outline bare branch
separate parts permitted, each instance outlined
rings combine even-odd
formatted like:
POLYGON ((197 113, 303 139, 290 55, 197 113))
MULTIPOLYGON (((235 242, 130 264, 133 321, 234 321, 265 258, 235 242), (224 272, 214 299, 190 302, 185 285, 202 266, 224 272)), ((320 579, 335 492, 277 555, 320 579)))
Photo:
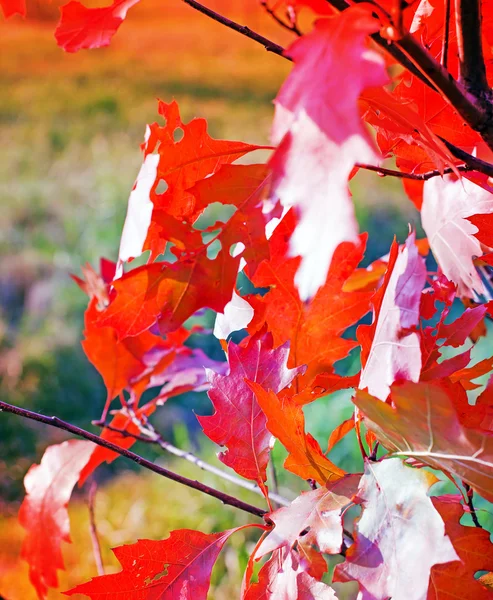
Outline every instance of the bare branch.
POLYGON ((4 411, 60 429, 93 442, 131 460, 137 464, 164 477, 213 497, 230 506, 259 517, 263 517, 267 511, 247 503, 195 480, 189 479, 156 464, 134 453, 83 429, 62 420, 55 416, 50 417, 30 410, 11 405, 0 400, 0 411, 4 411))
POLYGON ((461 149, 440 136, 438 136, 447 147, 454 157, 466 163, 472 170, 477 171, 486 175, 489 177, 493 177, 493 164, 478 158, 461 149))
MULTIPOLYGON (((146 424, 147 429, 134 421, 141 431, 143 435, 134 434, 114 427, 109 424, 102 424, 105 428, 116 432, 125 437, 131 437, 139 441, 150 444, 157 444, 165 451, 189 462, 195 465, 204 471, 209 472, 223 479, 250 491, 263 496, 261 489, 255 483, 240 478, 232 474, 222 470, 208 463, 190 452, 176 447, 164 439, 160 433, 149 423, 146 424)), ((270 493, 269 497, 279 505, 286 506, 290 504, 290 501, 276 493, 270 493)))
POLYGON ((450 4, 451 0, 444 0, 445 5, 444 6, 445 17, 444 22, 444 27, 442 43, 441 56, 441 64, 446 70, 448 63, 448 54, 450 34, 450 26, 451 8, 450 4))
MULTIPOLYGON (((359 168, 375 172, 382 177, 390 176, 402 179, 406 179, 420 181, 425 181, 437 176, 453 173, 455 171, 451 167, 447 167, 441 172, 437 170, 434 170, 419 174, 402 172, 398 170, 389 169, 372 165, 360 163, 355 164, 359 168)), ((474 170, 473 168, 467 165, 459 165, 455 169, 462 172, 470 172, 474 170)))
POLYGON ((491 92, 487 81, 485 64, 482 46, 481 24, 482 20, 481 9, 481 0, 456 0, 455 4, 456 10, 456 23, 459 59, 460 73, 460 81, 468 92, 479 98, 489 99, 491 92))
POLYGON ((291 60, 283 54, 284 52, 284 48, 258 33, 229 19, 194 0, 183 0, 186 4, 203 14, 214 20, 260 44, 269 52, 283 56, 289 60, 291 60))
POLYGON ((90 524, 90 533, 94 557, 98 575, 101 576, 105 574, 102 558, 101 549, 97 528, 95 516, 95 496, 97 488, 96 482, 92 481, 89 491, 88 500, 88 504, 90 524))

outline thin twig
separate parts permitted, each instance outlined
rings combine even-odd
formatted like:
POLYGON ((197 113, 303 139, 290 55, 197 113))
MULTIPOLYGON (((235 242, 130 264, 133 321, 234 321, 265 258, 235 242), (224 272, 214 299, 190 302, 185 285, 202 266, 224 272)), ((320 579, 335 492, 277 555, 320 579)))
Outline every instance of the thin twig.
MULTIPOLYGON (((157 444, 164 450, 195 465, 204 471, 209 472, 223 479, 250 491, 263 496, 261 489, 253 482, 247 481, 220 469, 208 463, 189 451, 185 451, 175 446, 164 439, 152 425, 153 433, 133 434, 127 431, 114 427, 109 424, 102 424, 107 429, 116 432, 125 437, 131 437, 136 440, 149 444, 157 444)), ((279 505, 286 506, 290 504, 289 500, 275 493, 270 493, 269 497, 279 505)))
POLYGON ((4 411, 63 430, 93 442, 131 460, 137 464, 164 477, 213 497, 230 506, 259 517, 263 517, 265 510, 249 504, 195 480, 189 479, 156 464, 128 450, 83 429, 62 420, 55 416, 51 417, 9 404, 0 400, 0 411, 4 411))
POLYGON ((92 481, 89 489, 88 500, 88 504, 90 524, 90 534, 93 550, 94 558, 98 575, 101 576, 105 574, 102 558, 101 548, 98 534, 95 516, 95 496, 97 488, 96 482, 92 481))
POLYGON ((274 491, 274 494, 269 493, 269 497, 273 500, 273 509, 279 508, 280 504, 275 498, 275 496, 278 496, 278 490, 279 490, 277 474, 273 457, 271 455, 271 459, 269 464, 269 468, 271 477, 272 487, 274 491))
POLYGON ((434 170, 419 174, 409 173, 377 166, 360 163, 354 165, 359 168, 371 171, 376 173, 382 177, 390 176, 402 179, 407 179, 419 181, 426 181, 434 177, 452 173, 456 170, 463 172, 469 172, 475 170, 468 165, 461 165, 454 168, 448 167, 444 168, 442 172, 438 170, 434 170))
POLYGON ((268 4, 267 0, 261 0, 261 5, 269 16, 277 23, 282 27, 298 36, 302 35, 301 31, 298 28, 296 22, 292 20, 290 23, 287 23, 280 18, 276 13, 275 10, 271 9, 268 4))
POLYGON ((208 17, 262 45, 267 51, 284 57, 290 59, 284 55, 284 48, 258 33, 229 19, 194 0, 182 0, 188 5, 208 17))
POLYGON ((464 483, 467 499, 467 503, 474 525, 478 528, 483 528, 479 521, 473 502, 473 497, 474 493, 472 488, 466 483, 464 483))
POLYGON ((444 28, 442 41, 441 58, 440 62, 443 67, 447 70, 448 62, 448 54, 450 34, 450 26, 451 8, 450 4, 451 0, 444 0, 444 28))
POLYGON ((489 99, 491 94, 487 79, 482 45, 481 14, 481 0, 455 0, 457 37, 460 73, 460 81, 468 92, 479 98, 489 99))

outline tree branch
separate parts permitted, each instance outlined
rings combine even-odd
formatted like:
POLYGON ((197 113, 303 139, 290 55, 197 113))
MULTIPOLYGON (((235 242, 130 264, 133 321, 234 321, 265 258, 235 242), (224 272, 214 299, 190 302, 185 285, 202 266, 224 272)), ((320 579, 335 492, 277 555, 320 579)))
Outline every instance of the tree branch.
POLYGON ((474 525, 478 528, 483 528, 478 519, 476 511, 474 505, 473 501, 473 497, 474 493, 472 488, 466 483, 464 483, 467 499, 467 503, 474 525))
MULTIPOLYGON (((359 168, 375 172, 382 177, 390 176, 402 179, 406 179, 420 181, 426 181, 434 177, 444 174, 449 174, 454 172, 454 169, 447 167, 441 172, 437 170, 432 170, 424 173, 418 174, 402 172, 398 170, 389 169, 377 166, 361 163, 357 163, 355 166, 359 168)), ((474 171, 473 167, 466 165, 459 165, 455 169, 462 172, 469 172, 474 171)))
POLYGON ((468 92, 479 98, 489 99, 491 92, 487 81, 485 64, 482 46, 482 35, 481 24, 482 20, 481 9, 481 0, 456 0, 456 23, 458 47, 460 74, 460 81, 468 92))
POLYGON ((451 0, 444 0, 445 4, 444 10, 445 12, 444 27, 442 44, 440 64, 446 69, 448 64, 448 54, 450 34, 450 26, 451 8, 450 4, 451 0))
POLYGON ((209 8, 194 0, 183 0, 186 4, 217 22, 247 37, 260 44, 268 51, 278 55, 283 56, 289 60, 292 60, 284 55, 284 48, 260 34, 225 17, 209 8))
MULTIPOLYGON (((192 453, 176 447, 164 439, 160 433, 149 423, 147 423, 148 430, 140 427, 139 423, 133 422, 141 429, 142 435, 134 434, 114 427, 109 424, 102 424, 105 428, 118 433, 126 437, 131 437, 136 440, 146 443, 159 445, 161 449, 193 464, 203 470, 211 473, 223 479, 250 491, 263 496, 261 489, 253 482, 241 479, 234 475, 224 471, 204 461, 192 453)), ((269 493, 269 497, 278 504, 284 506, 288 506, 290 501, 276 493, 269 493)))
POLYGON ((489 177, 493 177, 493 164, 478 158, 461 149, 440 136, 437 137, 445 144, 454 157, 466 163, 472 170, 477 171, 486 175, 489 177))
POLYGON ((137 464, 164 477, 213 497, 230 506, 259 517, 263 517, 267 511, 242 501, 236 498, 197 481, 186 478, 154 463, 130 451, 103 439, 99 436, 62 420, 55 416, 51 417, 9 404, 0 400, 0 411, 4 411, 63 430, 93 442, 131 460, 137 464))
MULTIPOLYGON (((372 37, 381 47, 392 55, 403 66, 416 75, 416 70, 421 74, 420 79, 425 78, 430 86, 438 92, 461 116, 471 128, 479 133, 490 148, 493 149, 493 121, 490 117, 490 109, 486 110, 484 102, 480 103, 465 90, 461 83, 457 82, 447 70, 409 33, 405 33, 399 40, 385 40, 376 33, 372 37), (399 55, 404 56, 406 60, 402 61, 399 55), (413 65, 414 69, 409 69, 409 63, 413 65)), ((339 11, 346 10, 351 5, 345 0, 325 0, 339 11)), ((386 14, 390 21, 390 15, 379 6, 379 12, 386 14)), ((354 0, 358 3, 368 0, 354 0)))

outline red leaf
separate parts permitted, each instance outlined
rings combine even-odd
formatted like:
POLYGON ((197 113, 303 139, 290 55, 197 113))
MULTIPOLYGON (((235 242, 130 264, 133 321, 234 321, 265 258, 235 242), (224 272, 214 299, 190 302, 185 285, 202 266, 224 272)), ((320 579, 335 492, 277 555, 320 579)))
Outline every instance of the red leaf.
POLYGON ((206 600, 210 582, 211 570, 225 542, 238 528, 208 535, 198 531, 184 529, 171 532, 168 538, 160 541, 140 540, 135 544, 122 546, 112 550, 123 568, 119 573, 97 577, 66 592, 67 595, 84 594, 94 600, 177 600, 181 598, 194 598, 194 600, 206 600))
MULTIPOLYGON (((200 181, 214 174, 223 166, 231 163, 246 154, 263 147, 236 141, 216 140, 209 136, 205 119, 196 118, 185 124, 181 119, 178 106, 175 100, 169 104, 160 101, 158 111, 166 122, 163 127, 154 122, 148 128, 144 145, 144 162, 129 200, 120 249, 120 259, 125 261, 138 256, 145 250, 150 250, 153 258, 164 252, 170 237, 167 225, 174 220, 189 227, 191 236, 193 223, 206 206, 204 202, 198 208, 191 188, 200 181), (166 183, 166 190, 162 193, 157 192, 160 182, 166 183), (175 141, 176 132, 183 134, 179 141, 175 141)), ((247 173, 257 174, 254 184, 261 192, 261 180, 258 173, 263 172, 265 179, 265 166, 249 166, 235 180, 241 197, 251 183, 247 173)))
MULTIPOLYGON (((140 431, 134 421, 123 408, 116 413, 110 423, 112 428, 121 430, 131 435, 127 436, 111 429, 104 428, 100 437, 121 447, 127 449, 131 448, 136 441, 132 435, 139 435, 140 431)), ((79 480, 79 486, 82 486, 87 479, 95 470, 99 466, 105 462, 109 464, 121 455, 101 446, 97 445, 94 449, 87 463, 81 470, 79 480)), ((135 410, 135 418, 139 419, 142 415, 149 416, 155 411, 155 405, 147 405, 145 408, 135 410)))
POLYGON ((100 8, 87 8, 77 1, 72 1, 61 7, 61 19, 55 31, 55 37, 59 46, 68 52, 76 52, 85 48, 97 48, 107 46, 125 18, 129 8, 136 4, 139 0, 115 0, 111 6, 100 8))
POLYGON ((364 508, 358 523, 355 543, 348 549, 345 562, 336 566, 334 581, 358 581, 362 598, 385 600, 390 597, 394 600, 421 600, 426 597, 431 568, 435 565, 457 560, 457 555, 450 540, 445 534, 445 527, 442 519, 427 495, 428 488, 437 480, 432 474, 405 466, 399 459, 389 459, 379 463, 367 462, 357 495, 364 508))
POLYGON ((16 14, 18 14, 24 17, 26 14, 26 7, 25 0, 0 0, 0 5, 6 19, 16 14))
POLYGON ((266 426, 266 418, 246 380, 251 380, 277 393, 288 386, 301 369, 287 369, 288 345, 272 349, 272 336, 268 335, 262 338, 258 336, 250 338, 246 347, 237 346, 231 342, 228 346, 228 359, 231 373, 224 375, 209 372, 210 389, 209 395, 216 412, 211 416, 200 416, 198 419, 208 437, 221 446, 226 446, 227 450, 219 455, 219 459, 245 478, 256 481, 262 489, 267 476, 266 472, 271 446, 271 435, 266 426))
POLYGON ((355 428, 355 420, 354 416, 344 421, 333 430, 329 438, 328 443, 327 453, 329 453, 338 442, 342 439, 351 431, 355 428))
POLYGON ((441 338, 445 338, 444 345, 451 346, 456 348, 464 344, 473 330, 481 321, 484 317, 487 311, 487 306, 481 305, 474 308, 467 308, 462 315, 453 322, 449 324, 442 325, 439 330, 438 337, 441 338))
POLYGON ((492 592, 480 584, 474 577, 475 573, 479 571, 493 570, 493 546, 490 540, 490 534, 486 530, 475 527, 462 526, 459 522, 464 513, 459 496, 432 497, 433 505, 440 514, 445 523, 445 530, 451 541, 458 555, 460 562, 455 561, 451 563, 434 566, 431 571, 430 584, 427 600, 454 600, 458 598, 462 600, 491 600, 492 592))
POLYGON ((24 482, 26 495, 19 512, 19 522, 26 531, 21 553, 22 558, 28 562, 30 580, 42 600, 47 597, 48 588, 58 588, 57 569, 65 569, 61 549, 61 541, 70 542, 70 527, 67 506, 74 486, 79 478, 79 474, 87 462, 95 447, 92 443, 87 441, 71 440, 47 448, 39 465, 32 465, 25 477, 24 482))
POLYGON ((423 227, 428 237, 432 251, 444 275, 458 286, 457 293, 461 296, 474 298, 474 293, 484 294, 484 286, 473 264, 473 258, 483 255, 480 243, 477 238, 478 228, 468 218, 474 215, 485 215, 493 212, 493 195, 487 191, 466 179, 458 180, 446 176, 432 178, 425 182, 423 205, 421 211, 423 227))
POLYGON ((156 263, 142 266, 114 281, 116 297, 100 317, 97 325, 115 328, 119 339, 140 334, 148 329, 159 319, 162 333, 172 332, 182 325, 184 321, 201 308, 207 307, 219 312, 223 310, 226 303, 230 300, 235 283, 239 264, 239 258, 232 258, 228 251, 221 251, 216 259, 210 260, 204 251, 194 257, 185 257, 177 263, 156 263))
POLYGON ((361 91, 368 87, 383 85, 387 80, 382 57, 365 46, 366 35, 377 31, 380 25, 364 7, 351 7, 335 17, 317 21, 314 31, 302 37, 289 47, 286 54, 294 60, 295 66, 276 98, 276 110, 272 134, 273 143, 280 144, 270 162, 273 172, 272 197, 279 197, 285 207, 296 206, 300 216, 299 223, 291 240, 291 253, 303 257, 296 278, 296 283, 302 299, 310 298, 324 282, 335 250, 340 243, 346 241, 357 242, 357 225, 348 190, 348 179, 355 163, 377 163, 378 158, 360 118, 357 99, 361 91))
POLYGON ((415 384, 408 382, 393 385, 390 397, 392 405, 384 403, 362 391, 358 391, 353 401, 363 413, 365 424, 373 431, 384 446, 400 455, 404 455, 416 458, 434 468, 457 475, 461 480, 466 482, 489 501, 493 501, 493 436, 462 426, 455 405, 456 385, 464 392, 459 384, 450 384, 445 380, 415 384))
POLYGON ((291 348, 289 366, 294 367, 303 364, 307 364, 307 371, 299 385, 301 390, 309 385, 318 373, 332 370, 333 364, 346 356, 356 345, 353 340, 342 338, 341 334, 369 311, 372 291, 343 291, 343 285, 354 272, 364 255, 366 236, 362 236, 359 244, 343 243, 337 249, 325 283, 310 303, 302 303, 293 280, 300 259, 286 259, 289 236, 294 225, 293 214, 289 212, 275 230, 269 242, 271 258, 260 265, 252 281, 258 287, 269 287, 269 293, 252 303, 255 310, 255 316, 248 330, 259 330, 265 323, 273 335, 275 344, 282 344, 289 340, 291 348))
POLYGON ((401 379, 418 381, 421 369, 421 357, 420 340, 417 333, 409 331, 418 325, 421 294, 426 278, 426 269, 424 260, 418 253, 413 234, 408 237, 406 244, 399 248, 395 242, 391 249, 388 268, 383 284, 374 298, 374 320, 371 327, 363 326, 358 330, 359 338, 364 331, 372 341, 370 349, 365 342, 362 349, 362 359, 363 367, 359 386, 362 390, 367 387, 372 394, 383 400, 387 398, 392 382, 401 379))
POLYGON ((283 467, 305 479, 313 479, 322 485, 332 480, 341 478, 345 473, 325 457, 318 443, 309 433, 305 433, 305 427, 303 411, 301 406, 295 403, 294 399, 284 395, 278 396, 274 392, 266 390, 256 383, 248 383, 256 396, 258 402, 267 419, 267 428, 285 447, 290 452, 283 467))
POLYGON ((360 477, 359 475, 349 475, 314 491, 304 492, 287 507, 283 507, 271 513, 266 517, 276 525, 259 547, 255 555, 257 559, 269 553, 282 548, 293 549, 297 543, 302 545, 315 546, 323 553, 332 554, 338 554, 341 550, 343 539, 342 515, 344 510, 350 503, 357 490, 360 477))
POLYGON ((303 558, 293 551, 276 550, 271 558, 260 570, 258 583, 251 584, 243 598, 245 600, 337 600, 334 591, 328 586, 310 576, 303 563, 303 558))

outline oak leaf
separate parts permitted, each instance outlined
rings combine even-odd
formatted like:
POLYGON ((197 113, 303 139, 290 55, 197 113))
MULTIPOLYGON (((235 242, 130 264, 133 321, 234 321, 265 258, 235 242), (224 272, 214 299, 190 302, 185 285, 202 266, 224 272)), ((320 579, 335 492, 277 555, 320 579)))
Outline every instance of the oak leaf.
POLYGON ((87 441, 71 440, 47 448, 39 465, 32 465, 24 479, 26 495, 19 511, 19 522, 26 531, 26 537, 22 544, 21 557, 29 563, 29 577, 40 599, 45 599, 49 588, 58 588, 57 569, 64 569, 61 541, 70 542, 70 527, 67 506, 74 486, 77 482, 81 471, 89 459, 95 447, 93 443, 87 441))
POLYGON ((288 386, 302 369, 288 369, 287 364, 289 349, 287 344, 273 349, 271 334, 263 336, 258 335, 249 339, 246 347, 238 346, 231 342, 228 345, 229 374, 225 375, 209 372, 210 391, 209 395, 216 412, 211 416, 199 416, 198 420, 203 428, 205 435, 221 446, 226 446, 227 450, 219 455, 219 459, 245 478, 256 481, 263 490, 267 476, 266 471, 273 437, 266 426, 266 417, 258 403, 254 393, 247 383, 248 379, 277 393, 288 386))
POLYGON ((67 4, 61 7, 61 17, 55 32, 55 37, 59 46, 68 52, 76 52, 82 49, 103 47, 109 45, 113 36, 123 22, 129 9, 140 1, 138 0, 115 0, 111 6, 96 8, 87 8, 77 1, 73 0, 67 4))
POLYGON ((278 395, 271 390, 267 391, 259 383, 249 382, 250 387, 254 392, 259 405, 267 418, 267 427, 271 434, 279 440, 287 450, 289 454, 284 464, 286 469, 305 479, 313 479, 322 485, 335 479, 339 479, 345 475, 344 471, 339 468, 326 458, 315 438, 305 431, 305 422, 302 407, 295 402, 294 398, 286 394, 278 395))
POLYGON ((299 222, 290 244, 291 254, 303 257, 296 275, 296 283, 303 301, 312 296, 325 281, 335 249, 343 241, 357 242, 358 229, 348 189, 348 179, 356 163, 376 163, 379 159, 360 118, 357 100, 363 89, 385 84, 387 80, 382 56, 365 47, 366 36, 379 30, 379 23, 364 7, 351 7, 335 17, 317 21, 314 30, 291 45, 285 53, 296 63, 275 100, 276 109, 272 132, 272 141, 279 145, 270 162, 273 172, 272 197, 279 197, 285 207, 295 207, 299 214, 299 222))
POLYGON ((489 570, 493 569, 493 546, 490 540, 489 532, 480 528, 461 525, 459 521, 464 513, 459 496, 432 497, 433 504, 445 523, 445 530, 457 553, 460 562, 455 561, 451 563, 434 566, 431 571, 430 583, 427 600, 453 600, 457 598, 464 600, 491 600, 493 593, 478 582, 474 577, 476 572, 489 570))
POLYGON ((419 254, 414 241, 414 235, 409 235, 405 245, 400 247, 394 242, 390 254, 387 272, 382 285, 374 297, 374 320, 372 326, 361 326, 358 330, 358 336, 362 343, 362 359, 363 367, 359 385, 360 389, 368 388, 369 392, 382 400, 386 399, 390 390, 389 386, 398 379, 418 381, 421 370, 421 360, 420 337, 412 329, 418 326, 421 294, 426 278, 426 269, 424 260, 419 254))
POLYGON ((446 380, 437 381, 419 383, 405 382, 393 384, 390 396, 391 405, 380 401, 364 391, 358 391, 353 401, 363 414, 366 425, 373 431, 384 446, 400 456, 409 456, 437 469, 454 474, 474 488, 477 492, 490 501, 493 499, 493 435, 462 426, 455 404, 456 384, 452 384, 446 380))
POLYGON ((446 533, 443 521, 427 494, 428 489, 437 479, 428 472, 405 466, 400 459, 388 459, 378 463, 366 463, 365 472, 361 480, 357 496, 364 509, 358 522, 354 544, 347 550, 345 562, 336 566, 334 581, 359 581, 361 600, 420 600, 426 600, 431 570, 434 565, 457 560, 457 555, 446 533))
POLYGON ((193 598, 197 600, 206 600, 210 582, 211 570, 225 542, 239 528, 218 533, 208 534, 197 531, 184 529, 173 531, 167 539, 159 541, 140 539, 137 543, 112 549, 123 569, 118 573, 97 577, 66 592, 65 595, 84 594, 93 600, 176 600, 180 598, 193 598))

